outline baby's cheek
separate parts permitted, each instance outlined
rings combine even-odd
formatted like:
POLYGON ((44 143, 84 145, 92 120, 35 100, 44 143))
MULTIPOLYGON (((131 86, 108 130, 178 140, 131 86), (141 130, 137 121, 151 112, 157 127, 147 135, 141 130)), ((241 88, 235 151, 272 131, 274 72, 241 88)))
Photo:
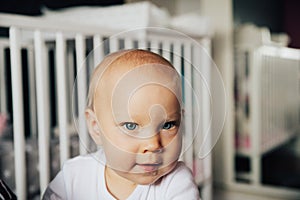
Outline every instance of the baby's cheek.
POLYGON ((172 138, 172 140, 165 141, 164 150, 164 157, 166 164, 172 163, 173 162, 177 160, 178 160, 179 155, 180 155, 182 143, 181 140, 181 138, 178 134, 176 137, 172 138))
POLYGON ((163 148, 168 149, 172 148, 173 149, 179 148, 180 150, 181 146, 181 141, 182 139, 180 134, 161 134, 161 141, 163 148))
POLYGON ((131 154, 135 154, 138 153, 139 149, 139 138, 135 138, 126 134, 122 133, 124 134, 120 134, 120 138, 119 136, 115 141, 114 139, 115 146, 117 146, 120 151, 122 151, 127 152, 131 154))
POLYGON ((123 131, 118 127, 113 127, 115 128, 109 131, 111 132, 108 132, 104 133, 105 140, 107 141, 108 145, 114 146, 117 150, 118 151, 122 151, 134 153, 138 148, 138 142, 135 141, 134 138, 123 131))
POLYGON ((105 151, 107 160, 107 165, 108 163, 109 167, 115 170, 126 172, 130 171, 133 166, 134 166, 135 162, 135 155, 132 153, 114 145, 109 144, 111 145, 105 147, 105 151))

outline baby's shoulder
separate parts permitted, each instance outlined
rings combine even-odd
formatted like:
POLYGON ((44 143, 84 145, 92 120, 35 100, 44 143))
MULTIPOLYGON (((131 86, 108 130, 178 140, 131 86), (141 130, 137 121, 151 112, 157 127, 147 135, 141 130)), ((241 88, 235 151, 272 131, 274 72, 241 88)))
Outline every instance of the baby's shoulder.
MULTIPOLYGON (((63 166, 61 170, 54 179, 49 185, 48 191, 51 196, 53 192, 59 196, 65 197, 61 199, 95 199, 93 198, 83 198, 87 196, 86 191, 97 191, 97 187, 99 182, 103 177, 104 167, 100 160, 98 156, 100 154, 94 153, 96 154, 89 154, 82 156, 78 156, 68 160, 64 162, 63 166)), ((88 194, 91 195, 95 195, 95 192, 88 194)))
POLYGON ((164 199, 174 199, 176 196, 176 199, 181 199, 185 198, 189 199, 198 200, 199 198, 199 192, 196 184, 195 184, 191 170, 182 162, 178 162, 178 163, 174 169, 162 179, 160 187, 161 193, 165 194, 164 199))
POLYGON ((192 178, 192 173, 190 169, 190 168, 187 167, 184 162, 180 161, 179 161, 174 169, 165 177, 166 179, 170 178, 174 179, 172 178, 180 178, 181 176, 189 178, 192 178))
POLYGON ((189 182, 193 182, 193 176, 191 171, 183 162, 179 161, 174 169, 169 173, 164 176, 159 183, 159 187, 162 188, 168 187, 167 188, 173 187, 173 186, 178 184, 179 183, 184 183, 189 184, 189 182))
POLYGON ((91 154, 77 156, 66 161, 63 165, 62 171, 65 173, 66 171, 68 174, 72 174, 80 172, 80 173, 89 172, 95 170, 100 166, 98 165, 104 165, 104 163, 100 158, 98 155, 99 152, 95 153, 91 153, 91 154))

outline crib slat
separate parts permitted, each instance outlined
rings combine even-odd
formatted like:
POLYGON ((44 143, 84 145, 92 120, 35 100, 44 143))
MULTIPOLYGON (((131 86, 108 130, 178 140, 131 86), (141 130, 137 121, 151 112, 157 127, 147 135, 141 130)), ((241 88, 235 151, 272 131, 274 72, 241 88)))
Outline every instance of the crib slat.
POLYGON ((94 56, 93 54, 94 60, 94 67, 98 67, 96 66, 101 62, 104 57, 103 45, 102 38, 100 35, 94 35, 93 38, 93 44, 94 50, 93 48, 94 56))
MULTIPOLYGON (((261 171, 260 168, 261 164, 261 160, 259 156, 255 156, 260 154, 261 148, 261 139, 260 135, 261 119, 261 114, 260 116, 259 112, 261 109, 259 101, 260 97, 261 88, 259 82, 261 78, 261 74, 260 72, 261 66, 257 65, 258 64, 254 62, 251 68, 249 79, 250 78, 253 85, 251 89, 249 90, 249 94, 253 98, 250 98, 251 107, 255 107, 256 109, 251 112, 251 115, 258 120, 253 120, 252 124, 253 126, 252 133, 254 134, 250 134, 251 148, 251 152, 252 158, 251 162, 252 176, 252 180, 254 184, 260 184, 261 171), (256 92, 253 92, 255 88, 256 92), (255 76, 252 75, 255 74, 255 76)), ((257 55, 253 55, 256 62, 260 59, 259 54, 255 54, 257 55)))
POLYGON ((66 78, 65 59, 66 61, 65 55, 66 57, 66 49, 65 40, 62 33, 58 32, 56 35, 56 70, 57 84, 57 88, 58 112, 59 131, 60 147, 60 161, 61 165, 68 159, 70 154, 69 149, 69 136, 68 129, 67 102, 66 78))
POLYGON ((35 96, 36 98, 35 81, 35 77, 34 58, 34 53, 31 45, 27 48, 28 52, 28 70, 29 88, 30 98, 30 118, 31 136, 32 138, 36 138, 37 130, 37 120, 36 101, 35 96))
POLYGON ((4 113, 7 114, 7 98, 6 81, 6 74, 5 63, 4 50, 4 46, 0 45, 0 84, 1 88, 0 93, 0 113, 4 113))
POLYGON ((84 115, 86 104, 85 99, 86 101, 87 91, 87 67, 84 61, 85 57, 85 53, 86 49, 85 40, 84 36, 81 34, 77 34, 76 37, 75 41, 76 47, 76 52, 77 74, 77 80, 78 102, 78 132, 80 139, 80 154, 82 155, 87 153, 87 150, 89 139, 86 125, 84 115))
POLYGON ((23 94, 22 85, 22 76, 21 71, 22 73, 21 62, 21 48, 20 43, 21 37, 21 33, 19 29, 12 26, 9 31, 10 39, 10 49, 11 57, 10 55, 11 63, 12 94, 13 118, 13 125, 15 160, 14 159, 15 165, 16 192, 19 199, 26 199, 26 172, 25 149, 24 116, 23 94))
POLYGON ((204 170, 199 172, 202 174, 196 174, 196 181, 200 182, 202 176, 202 179, 206 180, 211 177, 211 155, 208 155, 212 147, 212 139, 210 127, 211 125, 211 89, 210 85, 211 79, 211 72, 210 74, 212 62, 207 52, 210 52, 210 41, 206 39, 201 39, 201 47, 195 47, 196 56, 194 57, 197 64, 199 65, 195 65, 195 69, 196 69, 200 72, 199 77, 195 78, 196 82, 201 82, 199 90, 201 90, 199 94, 200 104, 200 114, 201 112, 200 118, 201 128, 199 133, 201 134, 199 138, 200 141, 196 140, 196 145, 199 141, 201 143, 194 148, 198 151, 193 153, 197 156, 198 164, 201 165, 199 168, 204 170))
POLYGON ((193 170, 193 144, 192 146, 194 130, 193 132, 192 103, 192 67, 191 63, 192 59, 191 52, 191 44, 185 42, 184 47, 184 80, 185 78, 184 85, 184 106, 185 112, 184 110, 185 132, 184 137, 186 146, 185 159, 185 161, 188 167, 192 170, 193 170))
MULTIPOLYGON (((211 42, 209 39, 205 38, 201 41, 206 51, 202 51, 202 54, 203 62, 201 66, 203 68, 203 72, 205 77, 205 86, 204 83, 202 87, 203 93, 203 100, 201 108, 203 108, 203 132, 206 134, 204 139, 207 144, 205 147, 205 154, 206 152, 205 158, 203 162, 203 166, 205 179, 211 178, 212 170, 212 158, 211 154, 207 155, 209 154, 212 148, 213 142, 217 142, 215 140, 216 137, 212 136, 212 132, 210 128, 212 113, 211 115, 212 109, 211 105, 212 79, 212 66, 213 64, 210 56, 211 52, 211 42)), ((212 191, 209 192, 212 193, 212 191)))
POLYGON ((138 42, 138 48, 141 49, 147 49, 148 47, 147 40, 145 39, 140 39, 138 42))
POLYGON ((40 185, 41 194, 44 192, 50 179, 49 160, 49 146, 50 128, 49 103, 49 93, 47 67, 48 67, 46 59, 46 51, 44 41, 42 37, 42 33, 37 29, 34 33, 34 43, 35 55, 36 77, 36 90, 37 104, 38 126, 38 136, 39 158, 40 185))
MULTIPOLYGON (((201 71, 203 75, 204 81, 202 85, 202 102, 201 109, 203 109, 202 126, 202 133, 205 134, 203 139, 205 143, 204 149, 202 150, 206 152, 207 154, 210 149, 212 144, 211 138, 212 139, 210 132, 211 114, 212 110, 211 109, 211 90, 212 88, 210 87, 211 83, 211 67, 212 63, 211 59, 205 50, 201 50, 201 71)), ((209 52, 210 52, 210 41, 206 39, 203 39, 202 42, 203 47, 209 52)))
POLYGON ((166 59, 171 62, 171 53, 170 55, 171 50, 171 46, 169 41, 163 41, 162 44, 162 56, 166 59))
MULTIPOLYGON (((203 119, 202 120, 203 125, 202 128, 202 133, 205 135, 202 135, 203 139, 203 145, 201 150, 202 150, 200 157, 203 158, 203 157, 206 151, 207 153, 211 145, 211 139, 209 131, 210 131, 211 115, 210 104, 211 106, 211 96, 210 92, 212 92, 210 86, 211 76, 210 71, 211 63, 212 65, 210 58, 206 52, 202 49, 200 49, 199 52, 201 60, 200 61, 200 71, 202 76, 201 89, 201 95, 202 103, 201 107, 203 119)), ((205 49, 209 51, 210 50, 209 43, 208 45, 206 40, 202 40, 202 44, 205 49)))
POLYGON ((151 51, 155 53, 159 54, 159 41, 155 39, 154 39, 152 40, 151 41, 151 51))
MULTIPOLYGON (((71 96, 72 99, 73 95, 72 97, 74 91, 73 91, 74 85, 74 81, 76 77, 75 73, 75 69, 74 52, 74 48, 76 48, 72 45, 67 45, 66 54, 67 71, 66 69, 67 77, 67 90, 71 96)), ((77 101, 73 102, 73 98, 72 100, 71 98, 72 103, 69 104, 68 110, 69 110, 68 114, 68 118, 69 122, 73 122, 73 115, 72 111, 73 105, 76 105, 77 101)))
POLYGON ((119 48, 118 42, 118 38, 114 37, 110 37, 112 38, 109 38, 110 49, 110 53, 116 52, 119 48))
POLYGON ((132 49, 133 47, 133 40, 130 38, 124 38, 124 49, 132 49))
POLYGON ((202 146, 203 136, 202 138, 202 133, 204 133, 203 128, 202 130, 203 125, 202 120, 205 115, 204 110, 203 112, 204 107, 202 105, 203 100, 202 99, 202 93, 203 81, 201 75, 201 67, 200 69, 202 59, 201 55, 201 51, 199 47, 197 46, 193 46, 192 56, 193 58, 193 87, 194 95, 195 95, 193 99, 193 128, 195 132, 195 138, 193 144, 193 153, 195 157, 194 160, 194 167, 193 172, 195 181, 199 186, 203 181, 203 159, 200 160, 198 156, 200 150, 202 146))
POLYGON ((181 70, 181 44, 178 42, 174 42, 174 47, 173 54, 174 54, 173 58, 174 56, 173 61, 173 65, 179 74, 182 75, 181 70))

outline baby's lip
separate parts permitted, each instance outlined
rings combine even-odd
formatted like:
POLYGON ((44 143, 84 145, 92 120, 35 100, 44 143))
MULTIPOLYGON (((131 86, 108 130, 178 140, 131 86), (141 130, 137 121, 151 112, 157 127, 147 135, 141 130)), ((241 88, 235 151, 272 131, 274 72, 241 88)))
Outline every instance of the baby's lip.
POLYGON ((144 171, 149 172, 155 171, 163 164, 160 162, 156 162, 158 163, 144 163, 136 164, 144 170, 144 171))

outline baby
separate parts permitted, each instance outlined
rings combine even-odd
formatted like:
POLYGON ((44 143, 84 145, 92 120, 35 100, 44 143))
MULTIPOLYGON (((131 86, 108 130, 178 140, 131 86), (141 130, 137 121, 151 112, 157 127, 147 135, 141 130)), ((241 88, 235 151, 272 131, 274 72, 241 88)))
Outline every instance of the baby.
POLYGON ((102 147, 95 153, 74 158, 64 163, 63 168, 50 184, 44 194, 43 199, 63 199, 78 200, 86 199, 93 200, 100 199, 111 200, 116 199, 141 200, 168 200, 181 199, 195 200, 199 199, 198 189, 193 180, 191 172, 183 163, 178 161, 181 150, 182 136, 181 79, 172 65, 166 60, 160 56, 151 52, 143 50, 122 50, 107 56, 97 67, 92 76, 89 90, 87 107, 85 114, 89 133, 97 145, 102 147))

